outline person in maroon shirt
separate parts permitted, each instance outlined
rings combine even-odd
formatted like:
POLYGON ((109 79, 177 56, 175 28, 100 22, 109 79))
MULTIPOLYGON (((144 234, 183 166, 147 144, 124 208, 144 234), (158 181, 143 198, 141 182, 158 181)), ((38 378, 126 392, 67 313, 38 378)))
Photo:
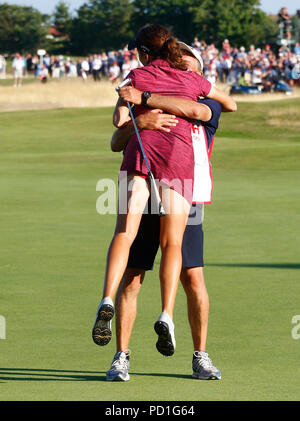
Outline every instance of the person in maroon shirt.
MULTIPOLYGON (((162 253, 160 275, 162 298, 162 312, 155 326, 161 351, 165 355, 173 355, 175 348, 174 325, 172 319, 182 260, 181 249, 182 240, 192 200, 192 191, 194 171, 194 156, 191 135, 191 123, 183 118, 178 116, 178 124, 171 128, 169 132, 144 130, 140 133, 144 147, 154 178, 164 183, 162 198, 163 205, 167 212, 160 222, 160 245, 162 253)), ((113 300, 127 264, 130 249, 138 230, 142 214, 150 194, 147 178, 147 171, 136 136, 133 136, 127 145, 121 170, 127 172, 128 176, 125 192, 120 188, 120 198, 124 193, 128 196, 128 211, 124 214, 119 212, 114 236, 109 249, 102 301, 98 308, 92 334, 94 342, 100 345, 105 345, 111 340, 111 322, 114 312, 113 300)), ((133 70, 129 75, 134 87, 143 91, 148 90, 152 92, 196 101, 198 96, 207 96, 211 90, 211 84, 198 74, 186 71, 177 40, 161 25, 147 25, 140 30, 135 41, 143 68, 133 70)), ((114 111, 114 124, 120 128, 130 120, 129 112, 125 102, 120 98, 114 111)), ((148 110, 145 101, 141 105, 137 105, 135 111, 137 116, 148 110)))

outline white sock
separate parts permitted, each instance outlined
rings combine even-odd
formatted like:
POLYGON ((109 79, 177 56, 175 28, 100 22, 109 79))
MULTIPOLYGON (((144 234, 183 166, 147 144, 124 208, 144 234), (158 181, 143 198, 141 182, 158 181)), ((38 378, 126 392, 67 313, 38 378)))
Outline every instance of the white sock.
POLYGON ((167 323, 173 330, 174 328, 175 327, 173 322, 168 313, 164 311, 165 312, 162 312, 158 319, 158 321, 162 321, 167 323))
POLYGON ((102 305, 107 304, 112 305, 110 306, 114 307, 114 304, 111 298, 109 297, 104 297, 100 303, 99 305, 99 309, 102 305))

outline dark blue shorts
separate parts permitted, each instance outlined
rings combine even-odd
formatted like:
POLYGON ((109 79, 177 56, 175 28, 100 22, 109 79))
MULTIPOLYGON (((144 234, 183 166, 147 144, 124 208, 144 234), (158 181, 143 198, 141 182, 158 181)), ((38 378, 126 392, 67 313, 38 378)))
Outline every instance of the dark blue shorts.
MULTIPOLYGON (((148 270, 152 270, 157 252, 159 247, 160 227, 160 217, 156 215, 144 214, 142 218, 138 233, 131 247, 127 267, 148 270)), ((186 225, 182 246, 182 268, 199 267, 203 267, 203 236, 202 223, 198 224, 186 225)), ((194 213, 196 207, 199 210, 202 205, 192 205, 190 215, 194 213)))

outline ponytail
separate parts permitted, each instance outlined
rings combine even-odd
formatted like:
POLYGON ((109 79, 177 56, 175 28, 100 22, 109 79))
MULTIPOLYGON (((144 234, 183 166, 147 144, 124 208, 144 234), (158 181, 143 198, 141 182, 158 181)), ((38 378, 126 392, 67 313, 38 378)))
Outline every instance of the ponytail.
POLYGON ((182 60, 182 56, 181 52, 180 47, 175 37, 172 36, 166 40, 163 45, 161 50, 160 51, 160 57, 165 60, 169 63, 171 67, 176 68, 182 70, 187 70, 186 66, 182 60))

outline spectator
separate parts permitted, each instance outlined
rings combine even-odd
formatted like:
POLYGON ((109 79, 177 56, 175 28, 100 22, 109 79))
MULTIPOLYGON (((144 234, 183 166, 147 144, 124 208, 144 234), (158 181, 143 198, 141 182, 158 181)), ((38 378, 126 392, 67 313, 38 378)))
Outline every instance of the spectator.
POLYGON ((12 66, 14 74, 14 87, 21 87, 22 85, 22 81, 24 73, 24 59, 18 52, 13 60, 12 65, 12 66))
POLYGON ((132 56, 130 62, 130 70, 132 70, 139 67, 139 63, 137 59, 135 54, 132 54, 132 56))
POLYGON ((250 86, 251 85, 251 81, 252 77, 251 76, 250 70, 251 69, 247 68, 244 73, 244 82, 246 86, 250 86))
POLYGON ((228 39, 225 39, 222 44, 222 50, 223 56, 229 56, 231 51, 231 47, 228 39))
POLYGON ((117 62, 118 61, 114 61, 112 66, 109 69, 109 80, 113 83, 119 83, 120 81, 120 72, 121 74, 120 68, 117 62))
POLYGON ((113 66, 114 61, 116 61, 115 53, 112 51, 108 52, 107 68, 109 69, 109 68, 113 66))
POLYGON ((101 80, 100 73, 100 71, 102 66, 102 62, 100 56, 100 55, 95 54, 93 58, 92 69, 92 73, 94 81, 96 82, 101 80))
POLYGON ((123 80, 125 79, 131 70, 130 59, 131 58, 127 55, 125 56, 124 57, 124 61, 122 67, 122 76, 123 80))
POLYGON ((54 78, 59 78, 60 76, 60 66, 59 59, 56 57, 54 57, 53 63, 51 67, 51 71, 53 79, 54 78))
POLYGON ((254 45, 250 45, 250 48, 248 53, 248 57, 252 59, 254 59, 256 56, 256 52, 255 47, 254 45))
POLYGON ((48 79, 49 73, 49 72, 48 68, 46 64, 43 64, 43 67, 40 73, 40 77, 39 75, 40 80, 42 83, 46 83, 48 79))
POLYGON ((238 54, 237 55, 238 58, 241 59, 247 59, 248 56, 245 50, 245 47, 241 46, 243 47, 240 47, 240 50, 238 54))
POLYGON ((291 22, 290 17, 288 13, 288 11, 286 7, 282 7, 284 8, 281 8, 278 14, 278 21, 279 25, 283 27, 284 33, 284 37, 288 39, 288 40, 291 39, 291 22))
POLYGON ((59 65, 59 77, 64 77, 66 72, 64 57, 61 54, 59 57, 58 67, 59 65))
POLYGON ((252 84, 257 86, 262 84, 262 72, 260 66, 257 64, 256 64, 253 70, 252 75, 252 84))
POLYGON ((5 79, 6 77, 6 61, 4 56, 0 55, 0 79, 5 79))
POLYGON ((296 42, 294 49, 294 52, 296 56, 300 56, 300 46, 299 42, 296 42))
POLYGON ((82 59, 78 59, 76 67, 77 75, 78 77, 82 77, 82 59))
POLYGON ((70 58, 67 58, 64 63, 65 75, 68 76, 69 76, 70 68, 70 58))
POLYGON ((108 57, 106 53, 104 52, 102 52, 101 57, 102 66, 101 67, 101 72, 102 76, 108 76, 108 57))
POLYGON ((122 50, 119 50, 117 54, 116 58, 118 65, 120 68, 120 70, 122 70, 122 66, 124 61, 124 57, 123 52, 122 50))
POLYGON ((279 56, 286 56, 290 51, 289 46, 288 48, 286 40, 282 40, 282 45, 279 49, 279 56))
POLYGON ((89 72, 90 68, 89 59, 88 57, 82 61, 81 66, 81 74, 83 81, 86 81, 88 77, 89 72))
POLYGON ((124 59, 125 61, 125 58, 129 58, 130 60, 130 55, 131 55, 127 47, 125 47, 123 51, 124 59))
POLYGON ((51 60, 49 55, 47 52, 43 59, 43 64, 47 66, 48 71, 50 71, 51 60))
POLYGON ((69 63, 69 71, 67 76, 72 77, 77 77, 77 67, 73 60, 72 61, 69 57, 68 59, 69 63))
POLYGON ((271 65, 267 71, 263 76, 262 74, 262 84, 264 88, 264 91, 268 92, 271 91, 272 88, 274 84, 278 79, 278 73, 276 67, 276 65, 271 65))
POLYGON ((192 47, 198 50, 200 50, 201 45, 197 37, 195 37, 192 44, 192 47))
POLYGON ((32 55, 29 53, 28 55, 27 53, 26 60, 26 73, 29 75, 31 75, 33 71, 32 55))
POLYGON ((292 23, 295 30, 296 42, 300 42, 300 9, 298 9, 292 20, 292 23))

